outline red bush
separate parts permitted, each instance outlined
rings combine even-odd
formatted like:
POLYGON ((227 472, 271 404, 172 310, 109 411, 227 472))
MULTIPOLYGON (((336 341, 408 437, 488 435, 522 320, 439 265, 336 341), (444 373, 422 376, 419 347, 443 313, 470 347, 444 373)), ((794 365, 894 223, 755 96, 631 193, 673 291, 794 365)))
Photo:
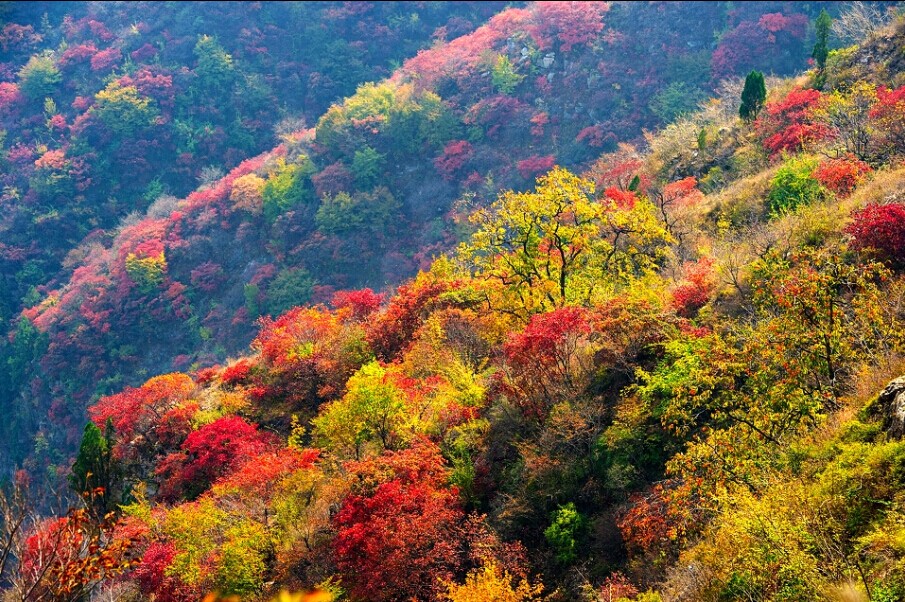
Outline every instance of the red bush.
POLYGON ((675 552, 691 526, 692 511, 683 497, 675 495, 668 487, 658 484, 645 492, 633 494, 630 499, 630 508, 616 521, 624 542, 631 556, 650 554, 658 555, 670 552, 675 552))
POLYGON ((347 467, 361 485, 356 492, 345 500, 335 519, 337 534, 333 544, 337 566, 345 574, 344 581, 350 583, 352 595, 379 602, 408 599, 434 599, 442 579, 449 580, 463 560, 464 536, 463 530, 464 514, 460 508, 456 490, 445 486, 446 472, 438 447, 426 441, 416 441, 411 449, 388 454, 370 461, 348 463, 347 467))
POLYGON ((604 190, 604 196, 614 202, 617 208, 624 210, 629 210, 633 208, 638 199, 635 193, 631 191, 625 190, 615 187, 610 187, 604 190))
POLYGON ((813 175, 821 184, 841 198, 848 197, 860 183, 864 181, 865 177, 871 170, 870 166, 852 156, 844 158, 823 160, 814 171, 813 175))
POLYGON ((891 204, 872 204, 853 213, 851 222, 844 231, 852 237, 850 247, 856 250, 868 252, 898 268, 905 267, 905 205, 895 203, 891 204))
POLYGON ((600 589, 600 593, 598 598, 599 602, 616 602, 622 599, 632 599, 640 593, 636 587, 621 573, 617 572, 609 576, 604 582, 600 589))
POLYGON ((434 160, 434 164, 438 172, 447 180, 452 180, 456 179, 457 175, 472 158, 474 154, 473 146, 467 141, 463 140, 448 142, 444 148, 443 154, 434 160))
POLYGON ((267 366, 280 370, 288 369, 311 354, 300 354, 298 350, 308 345, 313 346, 319 341, 323 341, 335 336, 340 326, 335 316, 322 308, 308 308, 296 307, 288 311, 275 320, 268 318, 263 319, 261 329, 252 346, 261 352, 267 366))
POLYGON ((113 68, 120 60, 122 55, 119 48, 112 47, 98 52, 91 57, 90 63, 92 71, 103 71, 113 68))
POLYGON ((156 426, 155 431, 158 440, 163 447, 172 449, 181 445, 193 429, 192 420, 200 408, 198 402, 190 401, 170 409, 160 418, 156 426))
POLYGON ((71 46, 64 51, 59 57, 58 64, 61 68, 65 68, 72 64, 84 62, 92 59, 98 51, 94 43, 88 43, 71 46))
POLYGON ((717 80, 736 74, 741 74, 753 68, 759 67, 765 71, 784 72, 799 66, 789 59, 796 55, 802 47, 807 29, 808 19, 806 15, 800 14, 785 15, 780 13, 763 14, 757 22, 746 20, 739 23, 737 27, 723 35, 711 59, 711 69, 713 78, 717 80))
POLYGON ((186 374, 174 373, 152 378, 139 388, 127 388, 120 393, 101 398, 98 403, 88 409, 89 417, 99 428, 103 429, 108 418, 112 420, 118 439, 122 442, 127 442, 134 438, 136 434, 146 435, 156 423, 157 417, 168 409, 184 400, 195 389, 195 383, 186 374))
POLYGON ((501 389, 514 404, 518 406, 527 417, 541 421, 545 419, 548 411, 556 403, 576 394, 588 384, 588 378, 593 369, 593 359, 587 355, 588 338, 593 330, 587 310, 569 307, 558 309, 548 313, 533 316, 523 332, 511 334, 503 349, 507 368, 504 379, 500 384, 501 389))
POLYGON ((0 109, 4 110, 8 110, 13 106, 20 103, 23 99, 19 88, 15 83, 7 82, 2 82, 0 85, 0 109))
POLYGON ((881 87, 877 89, 877 101, 871 110, 870 115, 880 133, 881 143, 890 151, 897 153, 905 152, 905 85, 893 90, 881 87))
POLYGON ((378 294, 368 287, 364 289, 351 291, 338 291, 332 296, 331 305, 338 310, 347 310, 351 315, 352 319, 356 320, 360 320, 378 310, 385 296, 384 294, 378 294))
POLYGON ((756 123, 755 128, 761 138, 765 149, 774 157, 783 151, 796 152, 808 143, 824 139, 828 134, 827 128, 811 119, 811 112, 821 100, 821 93, 816 90, 796 89, 780 100, 768 102, 756 123))
POLYGON ((570 336, 590 333, 591 328, 586 311, 579 308, 567 307, 543 314, 533 316, 523 332, 512 334, 504 346, 504 352, 508 362, 516 364, 556 364, 562 360, 561 354, 570 336))
POLYGON ((555 164, 555 158, 552 154, 547 156, 533 156, 518 162, 516 166, 519 173, 524 179, 532 179, 550 170, 555 164))
POLYGON ((277 439, 273 434, 259 432, 257 427, 236 416, 227 416, 219 419, 191 433, 182 444, 182 453, 172 454, 165 459, 158 468, 157 474, 165 479, 159 490, 159 496, 163 499, 173 501, 184 495, 193 498, 208 489, 212 483, 235 468, 241 462, 250 457, 256 456, 277 445, 277 439))
POLYGON ((247 383, 250 376, 253 365, 248 359, 241 359, 225 368, 221 374, 221 380, 225 386, 233 386, 247 383))
POLYGON ((194 374, 194 379, 197 384, 202 385, 212 382, 220 372, 219 368, 216 366, 198 369, 194 374))
POLYGON ((371 348, 381 361, 391 361, 410 344, 413 334, 421 325, 429 309, 441 294, 447 291, 450 285, 445 282, 423 282, 419 279, 413 282, 399 287, 395 296, 390 299, 385 311, 372 315, 367 326, 366 337, 371 348))
POLYGON ((609 7, 605 2, 542 2, 533 5, 535 13, 534 20, 535 25, 529 29, 540 50, 552 49, 554 40, 559 42, 559 51, 566 53, 571 51, 574 46, 588 43, 594 40, 604 27, 603 18, 609 7))
POLYGON ((192 285, 205 292, 212 292, 218 289, 222 285, 226 278, 223 268, 218 264, 209 261, 200 265, 191 271, 190 276, 192 285))
POLYGON ((337 193, 353 189, 354 177, 352 174, 342 162, 336 162, 327 166, 311 177, 311 181, 314 186, 316 194, 320 197, 337 195, 337 193))
POLYGON ((270 451, 247 459, 233 472, 217 482, 217 488, 224 491, 235 490, 257 495, 269 502, 279 481, 287 475, 301 469, 311 468, 320 456, 320 450, 314 449, 299 450, 288 448, 284 448, 276 451, 270 451))
POLYGON ((695 263, 686 263, 684 267, 684 278, 672 292, 672 305, 678 315, 684 317, 691 317, 709 301, 715 287, 713 272, 713 260, 709 258, 704 258, 695 263))
MULTIPOLYGON (((549 116, 547 112, 541 112, 536 114, 529 120, 532 125, 531 130, 531 135, 538 137, 543 137, 544 135, 545 126, 550 122, 549 116)), ((580 133, 579 138, 580 140, 580 133)))
POLYGON ((150 44, 146 43, 139 48, 131 52, 130 55, 133 60, 137 62, 146 62, 157 54, 157 49, 150 44))
POLYGON ((154 542, 149 546, 133 574, 138 582, 142 594, 153 597, 156 602, 188 602, 199 599, 199 593, 183 582, 178 576, 168 575, 166 572, 178 551, 172 543, 154 542))

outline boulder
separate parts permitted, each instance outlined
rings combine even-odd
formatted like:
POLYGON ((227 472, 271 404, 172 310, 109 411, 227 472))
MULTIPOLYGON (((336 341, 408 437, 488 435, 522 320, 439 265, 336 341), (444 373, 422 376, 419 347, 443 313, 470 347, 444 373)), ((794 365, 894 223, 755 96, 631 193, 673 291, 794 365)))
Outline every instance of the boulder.
POLYGON ((898 438, 905 436, 905 375, 891 381, 878 396, 875 408, 883 422, 883 427, 891 437, 898 438))

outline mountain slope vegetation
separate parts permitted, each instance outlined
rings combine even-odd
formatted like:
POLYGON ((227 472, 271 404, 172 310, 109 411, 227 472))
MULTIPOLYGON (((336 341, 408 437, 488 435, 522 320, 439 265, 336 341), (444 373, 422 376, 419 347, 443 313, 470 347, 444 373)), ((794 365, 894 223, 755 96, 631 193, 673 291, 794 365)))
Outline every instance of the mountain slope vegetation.
MULTIPOLYGON (((154 197, 146 215, 130 217, 117 228, 99 230, 69 247, 63 278, 39 284, 24 299, 29 306, 11 320, 10 370, 4 398, 17 414, 9 423, 2 454, 16 463, 30 455, 33 466, 68 466, 90 399, 169 370, 219 362, 249 344, 259 315, 275 316, 297 303, 329 300, 332 291, 367 286, 380 290, 429 266, 431 257, 456 245, 467 231, 466 218, 472 207, 488 205, 502 189, 524 189, 554 164, 583 167, 622 140, 640 138, 643 127, 690 109, 723 76, 747 67, 720 57, 746 53, 734 32, 747 30, 749 45, 761 36, 766 64, 781 74, 796 70, 806 58, 807 5, 760 3, 738 7, 722 3, 705 12, 711 29, 689 26, 702 17, 696 5, 540 4, 502 10, 478 29, 411 57, 388 81, 361 86, 357 93, 330 108, 312 128, 286 131, 278 148, 242 162, 221 179, 210 181, 185 198, 154 197), (640 42, 662 31, 672 31, 659 46, 640 42), (714 48, 712 32, 730 30, 714 48), (36 434, 40 443, 40 461, 33 454, 36 434), (666 23, 688 23, 689 27, 667 28, 666 23)), ((208 89, 197 72, 202 51, 226 70, 231 94, 249 99, 245 84, 235 82, 241 54, 200 33, 182 36, 182 61, 195 66, 179 95, 193 120, 200 109, 190 98, 191 86, 208 89)), ((167 118, 150 82, 144 92, 121 78, 116 91, 104 88, 82 115, 88 125, 107 115, 114 125, 141 115, 167 118)), ((33 160, 35 173, 57 183, 71 183, 72 152, 85 146, 65 145, 33 160)), ((23 284, 21 269, 33 273, 35 265, 17 244, 8 275, 23 284)), ((25 203, 12 202, 13 223, 43 224, 25 203)), ((339 21, 391 17, 335 9, 326 16, 339 21)), ((138 133, 105 131, 105 140, 133 143, 138 133)), ((224 9, 238 28, 252 8, 224 9)), ((211 93, 210 97, 234 110, 230 94, 211 93)), ((30 226, 20 234, 29 241, 47 238, 30 226)), ((80 220, 55 207, 51 213, 70 224, 80 220)), ((97 209, 88 199, 66 207, 97 209)), ((262 54, 265 70, 277 52, 262 54)), ((83 36, 89 35, 91 18, 84 17, 83 36)), ((140 180, 133 168, 127 169, 129 182, 140 180)), ((69 189, 54 198, 71 200, 69 189)))
POLYGON ((5 351, 10 394, 19 404, 9 423, 8 456, 27 459, 6 495, 11 560, 0 564, 15 599, 199 600, 434 601, 891 601, 905 598, 903 519, 905 296, 905 78, 899 69, 905 22, 894 6, 833 5, 835 18, 798 3, 748 3, 711 9, 672 3, 534 3, 502 10, 472 32, 415 54, 383 82, 366 84, 328 108, 313 127, 283 133, 279 147, 240 163, 223 177, 120 228, 108 243, 87 247, 68 280, 18 316, 5 351), (45 491, 39 471, 67 478, 79 502, 67 513, 40 519, 25 512, 27 492, 45 491), (676 26, 691 19, 721 34, 714 44, 676 26), (681 49, 670 72, 654 56, 672 44, 681 49), (855 30, 861 14, 889 23, 855 30))

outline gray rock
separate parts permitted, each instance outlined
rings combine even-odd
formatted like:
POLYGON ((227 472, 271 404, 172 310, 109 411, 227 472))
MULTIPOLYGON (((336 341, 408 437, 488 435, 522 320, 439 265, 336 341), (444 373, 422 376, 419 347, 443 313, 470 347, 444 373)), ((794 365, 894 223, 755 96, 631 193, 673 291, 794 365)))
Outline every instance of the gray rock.
POLYGON ((883 423, 883 427, 891 437, 898 438, 905 436, 905 375, 891 381, 877 397, 876 410, 881 416, 883 423))

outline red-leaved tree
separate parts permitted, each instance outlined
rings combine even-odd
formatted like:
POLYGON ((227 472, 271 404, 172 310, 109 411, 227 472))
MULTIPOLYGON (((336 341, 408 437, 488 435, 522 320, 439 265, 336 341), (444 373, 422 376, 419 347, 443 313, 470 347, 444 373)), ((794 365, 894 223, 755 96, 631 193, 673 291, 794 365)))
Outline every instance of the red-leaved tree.
POLYGON ((568 307, 533 316, 523 332, 511 334, 504 346, 506 365, 505 376, 501 378, 500 388, 527 417, 543 421, 552 406, 582 391, 588 384, 594 363, 594 348, 591 342, 593 331, 590 314, 581 308, 568 307))
POLYGON ((196 589, 183 582, 178 576, 167 572, 177 552, 176 547, 170 542, 153 542, 148 547, 133 574, 137 581, 141 592, 147 596, 152 596, 156 602, 188 602, 199 599, 201 595, 196 589))
POLYGON ((236 416, 227 416, 210 423, 191 433, 182 444, 181 451, 170 455, 158 467, 157 474, 165 479, 160 486, 159 497, 168 500, 175 500, 181 497, 194 498, 207 490, 214 481, 234 469, 247 458, 258 455, 277 445, 277 438, 269 433, 260 432, 257 427, 236 416))
POLYGON ((416 441, 412 448, 397 452, 390 452, 379 458, 364 462, 349 463, 348 468, 358 479, 358 488, 344 502, 334 521, 337 531, 334 546, 335 560, 354 596, 378 602, 401 600, 432 600, 442 588, 441 580, 449 581, 462 563, 465 545, 463 527, 465 517, 460 507, 456 489, 446 485, 446 472, 438 447, 426 441, 416 441))

